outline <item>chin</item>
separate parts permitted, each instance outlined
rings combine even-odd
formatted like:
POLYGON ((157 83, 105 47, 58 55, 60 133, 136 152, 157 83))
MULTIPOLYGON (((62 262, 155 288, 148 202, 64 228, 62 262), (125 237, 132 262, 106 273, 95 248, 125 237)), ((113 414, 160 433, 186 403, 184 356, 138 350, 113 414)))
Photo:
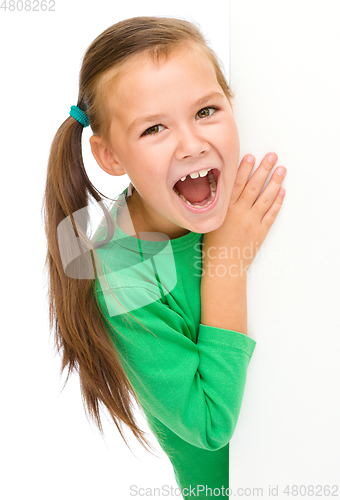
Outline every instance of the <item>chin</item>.
POLYGON ((193 232, 203 234, 211 232, 219 228, 223 224, 224 218, 220 218, 217 220, 213 220, 209 221, 209 220, 204 223, 203 222, 199 222, 195 225, 189 225, 191 226, 186 228, 193 232))
POLYGON ((211 232, 218 229, 222 225, 223 221, 222 222, 214 225, 210 225, 209 228, 205 228, 205 229, 201 231, 199 231, 203 234, 211 232))

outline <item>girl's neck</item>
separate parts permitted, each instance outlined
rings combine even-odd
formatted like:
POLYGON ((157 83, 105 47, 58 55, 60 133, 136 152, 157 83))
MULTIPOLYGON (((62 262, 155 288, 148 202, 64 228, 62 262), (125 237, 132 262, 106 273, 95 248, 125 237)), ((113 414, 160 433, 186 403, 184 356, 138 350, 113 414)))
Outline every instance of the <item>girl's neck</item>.
POLYGON ((150 232, 153 233, 165 233, 172 240, 189 233, 190 231, 183 228, 183 233, 179 236, 174 236, 163 231, 158 230, 151 225, 148 221, 138 202, 139 200, 138 194, 134 187, 131 190, 129 185, 128 193, 132 191, 131 195, 126 197, 126 205, 124 204, 122 210, 117 211, 117 223, 121 230, 132 237, 153 241, 157 241, 158 239, 150 236, 150 238, 140 237, 140 233, 150 232))

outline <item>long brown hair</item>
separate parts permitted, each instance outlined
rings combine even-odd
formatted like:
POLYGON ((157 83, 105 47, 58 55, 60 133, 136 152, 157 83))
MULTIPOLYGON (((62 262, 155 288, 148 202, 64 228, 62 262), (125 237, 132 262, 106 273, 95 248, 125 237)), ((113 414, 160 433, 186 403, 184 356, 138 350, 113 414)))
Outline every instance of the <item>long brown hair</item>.
MULTIPOLYGON (((108 333, 104 318, 93 290, 94 277, 79 279, 68 276, 64 269, 58 243, 57 228, 64 219, 69 217, 76 232, 80 231, 85 239, 88 221, 86 216, 74 223, 73 214, 87 206, 91 196, 98 202, 107 197, 98 191, 89 180, 84 167, 81 148, 83 125, 70 116, 61 125, 53 140, 49 156, 43 205, 45 230, 48 248, 45 264, 48 272, 49 328, 54 332, 58 354, 62 350, 61 375, 68 366, 66 383, 71 372, 78 371, 85 410, 94 421, 103 435, 99 409, 100 402, 106 407, 124 441, 131 451, 120 425, 125 423, 145 449, 152 448, 135 422, 133 414, 132 395, 141 409, 139 401, 122 367, 118 354, 108 333)), ((185 20, 159 17, 136 17, 119 22, 108 28, 91 43, 84 55, 79 80, 79 92, 77 105, 87 116, 93 133, 107 139, 109 118, 106 114, 105 100, 111 84, 119 75, 119 71, 135 54, 147 53, 157 63, 162 57, 166 59, 172 51, 184 43, 193 42, 202 47, 215 67, 217 80, 229 100, 233 95, 225 79, 220 62, 197 26, 185 20)), ((107 244, 115 229, 110 225, 107 238, 100 245, 107 244)), ((90 265, 96 260, 91 249, 90 265)), ((97 266, 93 265, 95 278, 97 266)))

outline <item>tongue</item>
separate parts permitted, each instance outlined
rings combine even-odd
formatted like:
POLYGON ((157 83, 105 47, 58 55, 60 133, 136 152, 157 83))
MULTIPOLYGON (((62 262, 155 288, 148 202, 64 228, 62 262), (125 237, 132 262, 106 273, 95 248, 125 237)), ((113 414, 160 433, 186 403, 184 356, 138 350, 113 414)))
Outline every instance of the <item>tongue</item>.
POLYGON ((208 176, 200 177, 193 179, 188 175, 184 181, 179 180, 175 185, 175 186, 180 195, 181 194, 191 203, 198 203, 204 201, 210 194, 210 186, 208 176))

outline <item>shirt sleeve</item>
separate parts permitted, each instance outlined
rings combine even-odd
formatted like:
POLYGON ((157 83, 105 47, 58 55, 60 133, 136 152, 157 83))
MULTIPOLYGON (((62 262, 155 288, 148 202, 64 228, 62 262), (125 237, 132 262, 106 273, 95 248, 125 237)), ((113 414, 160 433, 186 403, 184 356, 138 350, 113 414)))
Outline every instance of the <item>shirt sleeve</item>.
POLYGON ((248 365, 256 344, 254 340, 239 332, 200 324, 198 331, 197 344, 185 335, 189 327, 184 317, 174 311, 149 289, 140 287, 129 290, 144 306, 130 312, 143 326, 136 321, 127 313, 112 316, 108 313, 114 306, 114 296, 99 291, 97 295, 100 308, 109 323, 108 329, 125 371, 143 408, 159 420, 181 438, 193 445, 208 450, 216 450, 226 445, 230 440, 235 429, 242 402, 248 365))

